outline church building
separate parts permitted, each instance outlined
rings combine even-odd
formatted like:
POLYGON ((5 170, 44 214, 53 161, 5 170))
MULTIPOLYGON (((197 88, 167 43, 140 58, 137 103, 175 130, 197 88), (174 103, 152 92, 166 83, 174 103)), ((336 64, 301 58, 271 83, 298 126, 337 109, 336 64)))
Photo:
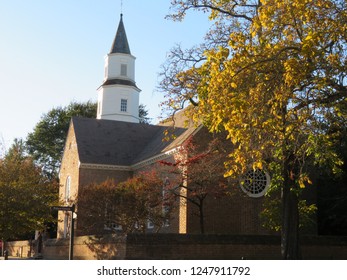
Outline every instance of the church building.
MULTIPOLYGON (((96 118, 87 118, 75 117, 71 120, 60 169, 60 197, 66 205, 70 205, 77 197, 80 189, 92 183, 100 183, 110 178, 118 182, 123 182, 138 172, 151 166, 160 160, 169 160, 179 151, 179 147, 191 136, 206 141, 212 137, 203 127, 185 126, 178 121, 175 125, 174 132, 176 137, 164 142, 164 132, 174 128, 170 126, 145 124, 139 122, 139 102, 140 90, 136 84, 135 77, 135 58, 131 53, 123 21, 123 15, 121 15, 117 31, 110 51, 105 58, 104 80, 98 90, 98 105, 96 118)), ((262 209, 263 195, 270 179, 266 176, 257 183, 255 190, 252 185, 247 189, 236 188, 234 195, 220 200, 209 201, 205 206, 205 215, 206 233, 241 234, 265 234, 270 233, 262 227, 259 215, 262 209)), ((161 231, 171 233, 199 233, 198 219, 194 214, 191 204, 182 201, 168 226, 161 231)), ((58 238, 66 238, 69 234, 71 219, 69 212, 59 211, 58 226, 58 238)), ((85 235, 79 226, 84 222, 79 220, 77 201, 77 217, 75 223, 75 229, 76 235, 85 235)), ((257 182, 256 177, 251 182, 257 182)), ((152 231, 149 225, 148 232, 152 231)))

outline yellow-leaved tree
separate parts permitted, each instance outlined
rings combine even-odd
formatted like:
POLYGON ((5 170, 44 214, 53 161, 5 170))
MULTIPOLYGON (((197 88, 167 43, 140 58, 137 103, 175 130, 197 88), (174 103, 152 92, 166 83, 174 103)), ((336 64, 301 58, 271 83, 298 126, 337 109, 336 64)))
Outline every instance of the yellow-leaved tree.
POLYGON ((166 100, 162 105, 164 110, 168 109, 173 113, 191 103, 189 114, 212 131, 226 131, 235 148, 230 154, 226 166, 226 176, 240 176, 251 165, 254 169, 265 168, 271 172, 272 178, 271 187, 281 190, 282 223, 281 228, 281 245, 282 257, 286 259, 296 259, 300 257, 299 242, 299 191, 311 182, 308 164, 322 164, 337 172, 341 161, 334 149, 334 139, 338 137, 339 130, 346 122, 347 84, 347 5, 345 0, 191 0, 181 1, 173 0, 171 4, 172 12, 168 17, 181 21, 189 10, 208 12, 211 20, 211 28, 208 32, 204 44, 184 51, 179 45, 173 49, 167 61, 163 66, 159 88, 166 93, 166 100))

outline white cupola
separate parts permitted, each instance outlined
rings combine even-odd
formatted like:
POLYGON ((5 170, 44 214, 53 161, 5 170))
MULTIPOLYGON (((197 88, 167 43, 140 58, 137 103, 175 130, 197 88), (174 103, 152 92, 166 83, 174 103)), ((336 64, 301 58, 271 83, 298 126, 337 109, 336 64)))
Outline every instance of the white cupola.
POLYGON ((121 14, 117 32, 109 54, 105 58, 105 72, 103 84, 98 89, 97 119, 104 119, 121 121, 139 123, 139 94, 141 90, 136 86, 135 79, 135 57, 131 54, 123 22, 123 15, 121 14))

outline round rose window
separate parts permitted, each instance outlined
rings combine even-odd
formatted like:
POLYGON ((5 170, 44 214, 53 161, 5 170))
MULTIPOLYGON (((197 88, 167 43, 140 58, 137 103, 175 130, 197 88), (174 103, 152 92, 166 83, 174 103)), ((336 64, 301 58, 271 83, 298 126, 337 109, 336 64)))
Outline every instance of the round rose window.
POLYGON ((240 179, 240 186, 241 188, 248 196, 253 197, 260 197, 264 195, 268 189, 270 184, 270 177, 268 173, 263 170, 259 169, 249 169, 240 179))

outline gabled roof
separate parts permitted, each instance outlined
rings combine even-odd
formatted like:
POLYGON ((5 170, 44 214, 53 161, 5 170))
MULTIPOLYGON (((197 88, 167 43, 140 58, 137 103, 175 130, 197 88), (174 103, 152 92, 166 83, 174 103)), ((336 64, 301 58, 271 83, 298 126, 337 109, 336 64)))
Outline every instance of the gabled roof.
POLYGON ((166 152, 178 146, 191 135, 194 129, 177 128, 173 131, 176 138, 169 141, 164 140, 164 133, 169 127, 163 126, 107 120, 102 120, 89 118, 73 117, 72 122, 75 134, 78 149, 79 159, 81 163, 126 166, 130 166, 166 152))
POLYGON ((123 16, 121 13, 121 16, 117 31, 116 35, 111 48, 110 53, 118 53, 131 54, 127 38, 123 22, 123 16))

